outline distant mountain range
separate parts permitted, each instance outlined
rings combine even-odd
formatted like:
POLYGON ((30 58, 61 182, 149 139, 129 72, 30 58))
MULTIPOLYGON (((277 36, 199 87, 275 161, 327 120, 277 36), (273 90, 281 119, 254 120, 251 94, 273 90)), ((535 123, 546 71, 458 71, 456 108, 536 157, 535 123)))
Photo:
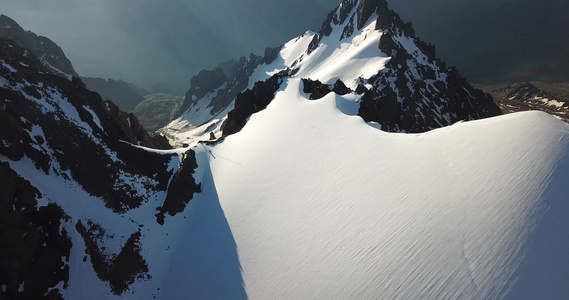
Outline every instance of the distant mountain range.
POLYGON ((132 112, 136 115, 140 122, 148 131, 152 133, 166 125, 176 118, 176 114, 184 101, 184 97, 168 94, 155 93, 144 96, 144 100, 136 105, 136 106, 132 112))
MULTIPOLYGON (((417 38, 414 27, 389 8, 385 0, 345 0, 329 13, 317 32, 308 31, 277 48, 268 48, 262 56, 251 55, 196 74, 184 99, 164 95, 148 97, 135 108, 145 112, 156 110, 160 123, 179 115, 160 131, 165 136, 150 136, 136 117, 89 89, 79 77, 59 72, 16 40, 0 38, 0 299, 376 299, 546 299, 569 298, 569 242, 566 235, 569 230, 569 125, 544 112, 525 112, 503 116, 490 95, 470 85, 456 70, 437 56, 434 46, 417 38)), ((526 84, 501 90, 510 101, 539 102, 548 97, 526 84)))
POLYGON ((99 93, 103 99, 111 100, 124 111, 132 112, 137 105, 144 100, 144 96, 150 94, 149 92, 143 89, 139 88, 133 84, 122 80, 105 79, 101 78, 81 77, 82 80, 88 88, 99 93))
POLYGON ((546 112, 556 117, 565 122, 569 123, 569 83, 528 82, 524 82, 505 86, 497 84, 476 85, 491 94, 504 113, 509 113, 532 110, 538 110, 546 112))

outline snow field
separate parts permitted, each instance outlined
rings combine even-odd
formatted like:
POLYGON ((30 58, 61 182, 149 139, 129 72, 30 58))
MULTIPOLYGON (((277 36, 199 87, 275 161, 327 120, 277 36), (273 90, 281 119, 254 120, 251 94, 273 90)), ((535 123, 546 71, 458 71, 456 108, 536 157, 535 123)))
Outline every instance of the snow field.
MULTIPOLYGON (((211 149, 209 159, 218 199, 235 241, 247 296, 251 299, 288 299, 292 298, 325 299, 376 299, 378 294, 387 299, 414 299, 501 298, 510 293, 543 288, 540 284, 516 285, 516 278, 527 276, 523 267, 533 263, 527 259, 543 260, 543 254, 525 256, 532 248, 531 240, 538 235, 553 235, 548 248, 566 250, 569 244, 563 231, 548 232, 541 224, 547 220, 550 210, 563 209, 567 213, 567 170, 556 170, 556 164, 568 156, 568 126, 543 113, 533 112, 459 124, 423 134, 409 135, 384 133, 366 124, 358 117, 346 116, 336 108, 337 96, 330 94, 319 101, 309 101, 302 95, 300 79, 290 79, 266 110, 252 116, 244 129, 211 149), (547 193, 560 187, 563 192, 547 193), (553 177, 559 185, 550 186, 553 177)), ((561 287, 569 280, 568 275, 548 278, 548 274, 540 274, 561 287)), ((566 289, 558 291, 569 295, 566 289)), ((559 259, 567 265, 567 259, 559 259)))

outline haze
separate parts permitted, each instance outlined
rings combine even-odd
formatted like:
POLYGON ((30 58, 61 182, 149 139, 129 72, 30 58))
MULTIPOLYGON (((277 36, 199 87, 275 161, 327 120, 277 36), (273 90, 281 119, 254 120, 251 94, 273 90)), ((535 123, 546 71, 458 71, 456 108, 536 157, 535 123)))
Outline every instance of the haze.
POLYGON ((184 93, 189 87, 190 78, 204 68, 212 68, 222 61, 247 56, 251 53, 262 54, 265 48, 278 46, 310 29, 317 30, 329 11, 339 4, 339 0, 247 0, 235 1, 213 0, 176 0, 164 1, 142 0, 87 0, 81 1, 65 0, 38 1, 34 0, 0 0, 0 12, 12 18, 25 29, 50 38, 62 48, 81 76, 121 79, 132 82, 149 90, 156 84, 165 84, 178 94, 184 93))
MULTIPOLYGON (((189 89, 191 77, 204 68, 210 69, 225 61, 254 53, 260 55, 266 47, 276 47, 309 30, 317 30, 329 11, 338 5, 342 0, 249 0, 235 1, 213 0, 85 0, 81 1, 67 0, 0 0, 0 12, 12 18, 25 29, 50 38, 61 46, 81 76, 120 79, 132 82, 151 91, 156 84, 162 85, 161 91, 168 90, 181 95, 189 89)), ((569 39, 569 19, 565 15, 569 8, 569 0, 526 0, 504 1, 481 0, 477 1, 434 0, 427 2, 419 0, 391 0, 388 5, 408 21, 412 21, 419 37, 436 45, 437 55, 451 65, 457 66, 462 76, 473 82, 516 82, 530 80, 569 81, 569 39)))

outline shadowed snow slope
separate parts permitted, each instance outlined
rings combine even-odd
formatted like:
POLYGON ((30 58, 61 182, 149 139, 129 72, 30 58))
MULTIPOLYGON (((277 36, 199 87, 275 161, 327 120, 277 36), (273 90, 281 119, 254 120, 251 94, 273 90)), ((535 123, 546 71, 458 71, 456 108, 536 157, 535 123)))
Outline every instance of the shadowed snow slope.
MULTIPOLYGON (((288 79, 267 109, 252 116, 242 131, 215 145, 196 148, 199 165, 210 164, 216 191, 207 183, 204 193, 216 193, 236 246, 245 290, 249 299, 457 299, 536 298, 559 299, 569 297, 569 237, 569 201, 569 126, 544 113, 528 112, 463 123, 422 134, 391 134, 377 130, 358 117, 343 114, 336 107, 344 99, 332 93, 318 101, 308 101, 302 92, 300 79, 288 79)), ((197 198, 190 209, 200 210, 197 202, 215 200, 197 198)))

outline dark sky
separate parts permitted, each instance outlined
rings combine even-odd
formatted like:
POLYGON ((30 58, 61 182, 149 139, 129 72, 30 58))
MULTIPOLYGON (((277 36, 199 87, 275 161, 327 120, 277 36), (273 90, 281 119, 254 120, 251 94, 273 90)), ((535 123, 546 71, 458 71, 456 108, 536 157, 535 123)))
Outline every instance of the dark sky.
POLYGON ((12 18, 25 29, 50 38, 62 48, 80 75, 86 76, 121 79, 135 83, 148 89, 155 83, 167 83, 181 93, 188 89, 190 78, 203 68, 211 68, 226 60, 246 56, 250 53, 262 54, 266 47, 275 47, 309 30, 317 30, 327 13, 339 4, 342 0, 242 0, 238 1, 216 0, 62 0, 39 1, 35 0, 0 0, 0 12, 12 18))
MULTIPOLYGON (((212 68, 224 61, 255 53, 261 55, 266 47, 276 47, 309 30, 317 30, 330 10, 340 4, 341 0, 165 0, 0 0, 0 12, 12 18, 25 29, 50 38, 62 47, 80 75, 127 80, 148 89, 157 83, 166 83, 180 95, 189 88, 191 77, 204 68, 212 68)), ((569 38, 569 18, 565 17, 569 7, 569 0, 429 0, 390 0, 388 4, 406 20, 413 21, 415 29, 421 38, 436 45, 438 56, 457 67, 463 76, 470 80, 532 80, 536 78, 569 78, 569 38)))

